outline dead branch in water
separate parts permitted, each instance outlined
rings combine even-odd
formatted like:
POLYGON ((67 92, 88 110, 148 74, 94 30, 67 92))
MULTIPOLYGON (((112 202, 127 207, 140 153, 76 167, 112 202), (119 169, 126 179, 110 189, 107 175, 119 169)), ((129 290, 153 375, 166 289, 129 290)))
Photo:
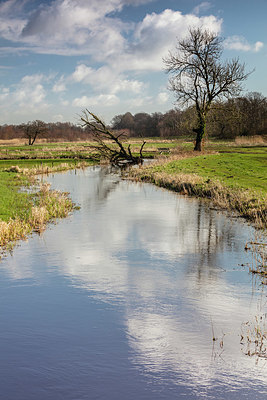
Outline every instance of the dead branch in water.
POLYGON ((125 133, 122 133, 117 135, 107 128, 103 121, 93 113, 86 109, 81 116, 82 126, 87 127, 91 130, 95 140, 98 144, 95 146, 93 146, 99 158, 107 159, 110 163, 118 165, 125 163, 134 164, 142 164, 143 160, 143 156, 142 154, 143 148, 146 142, 144 141, 140 148, 138 156, 134 156, 131 151, 130 144, 128 145, 128 149, 124 147, 121 141, 125 133), (106 141, 110 141, 113 143, 110 144, 106 141))

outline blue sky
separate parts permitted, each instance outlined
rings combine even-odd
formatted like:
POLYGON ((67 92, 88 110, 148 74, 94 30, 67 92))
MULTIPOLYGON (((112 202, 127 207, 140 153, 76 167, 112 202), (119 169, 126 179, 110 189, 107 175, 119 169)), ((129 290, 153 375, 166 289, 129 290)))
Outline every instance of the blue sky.
POLYGON ((224 58, 239 57, 241 62, 245 62, 248 70, 256 69, 246 82, 244 92, 257 91, 267 96, 267 22, 267 0, 211 0, 207 1, 187 0, 26 0, 0 0, 0 124, 26 122, 30 120, 41 119, 47 122, 65 121, 78 122, 82 110, 86 108, 101 116, 107 123, 116 115, 129 111, 134 114, 138 112, 164 112, 174 107, 174 96, 168 89, 168 75, 164 72, 162 58, 174 47, 177 40, 185 37, 189 26, 200 26, 215 31, 224 38, 224 58))

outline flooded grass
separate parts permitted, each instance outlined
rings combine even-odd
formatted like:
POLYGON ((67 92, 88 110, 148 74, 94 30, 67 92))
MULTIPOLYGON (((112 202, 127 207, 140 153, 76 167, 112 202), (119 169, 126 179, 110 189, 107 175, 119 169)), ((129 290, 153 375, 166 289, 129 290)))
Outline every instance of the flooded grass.
MULTIPOLYGON (((12 166, 0 172, 0 187, 2 198, 0 206, 0 248, 4 251, 11 250, 18 240, 25 239, 32 231, 41 232, 44 230, 47 223, 56 219, 66 217, 75 207, 67 193, 51 190, 49 184, 41 184, 38 191, 33 193, 30 188, 33 183, 38 184, 33 175, 70 169, 73 164, 58 164, 54 166, 46 166, 42 165, 34 168, 25 168, 18 165, 12 166), (28 191, 21 191, 21 187, 29 187, 28 191)), ((76 169, 85 167, 85 163, 80 163, 75 165, 76 169)))
POLYGON ((256 363, 259 358, 267 359, 267 341, 266 318, 266 314, 260 314, 262 315, 255 316, 254 320, 243 323, 242 327, 242 331, 240 341, 241 347, 242 345, 242 350, 244 354, 250 357, 256 357, 256 363))
POLYGON ((265 230, 257 230, 254 235, 254 238, 245 245, 245 250, 250 252, 252 257, 251 265, 249 267, 249 271, 253 274, 260 276, 262 284, 267 284, 267 238, 265 230))
POLYGON ((72 163, 74 162, 66 163, 58 163, 54 164, 52 161, 51 165, 44 163, 41 162, 39 165, 33 166, 29 168, 17 165, 11 165, 11 166, 4 169, 4 172, 13 172, 18 173, 29 176, 34 175, 46 174, 54 172, 59 172, 64 171, 75 168, 76 169, 82 169, 88 166, 88 162, 82 162, 72 163))
POLYGON ((3 250, 11 250, 17 240, 22 239, 26 239, 27 236, 30 232, 30 225, 26 221, 19 218, 15 218, 17 219, 10 219, 8 222, 4 221, 0 221, 0 248, 3 250))
POLYGON ((144 166, 138 169, 133 169, 129 174, 131 179, 150 182, 162 187, 187 195, 201 197, 210 199, 216 207, 238 212, 243 217, 251 221, 261 228, 265 228, 267 225, 266 177, 265 168, 266 158, 261 155, 256 160, 255 155, 227 154, 214 155, 214 154, 205 154, 200 156, 196 156, 190 152, 172 158, 171 160, 166 157, 152 165, 144 166))
POLYGON ((0 247, 3 251, 12 249, 18 240, 25 240, 32 231, 41 233, 45 228, 47 223, 56 219, 66 217, 75 207, 67 193, 51 190, 49 185, 44 184, 40 186, 40 191, 34 196, 34 204, 30 207, 28 218, 23 218, 17 217, 8 221, 0 221, 0 247))

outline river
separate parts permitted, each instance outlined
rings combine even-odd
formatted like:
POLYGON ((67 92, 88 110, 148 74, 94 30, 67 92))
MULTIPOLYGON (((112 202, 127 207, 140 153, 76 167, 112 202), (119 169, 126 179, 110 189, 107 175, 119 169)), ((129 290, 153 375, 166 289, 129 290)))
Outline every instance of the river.
POLYGON ((20 243, 0 264, 0 393, 3 400, 61 400, 105 399, 109 400, 178 399, 267 399, 267 359, 253 352, 259 348, 253 342, 255 325, 264 325, 266 309, 266 290, 257 279, 248 273, 251 253, 244 251, 245 244, 253 237, 253 229, 243 221, 210 208, 206 202, 179 195, 150 185, 128 182, 104 168, 91 167, 84 170, 53 174, 47 177, 53 188, 70 192, 71 198, 82 207, 69 217, 49 226, 42 235, 33 234, 28 241, 20 243))

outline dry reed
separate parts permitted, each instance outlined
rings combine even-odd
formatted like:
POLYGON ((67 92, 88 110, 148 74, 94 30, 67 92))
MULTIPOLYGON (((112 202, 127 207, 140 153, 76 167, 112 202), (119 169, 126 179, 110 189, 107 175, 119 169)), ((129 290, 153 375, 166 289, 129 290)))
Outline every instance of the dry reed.
POLYGON ((220 182, 216 180, 206 179, 194 174, 170 174, 163 172, 154 172, 148 167, 143 167, 139 169, 132 169, 129 175, 130 179, 149 182, 168 189, 174 191, 191 196, 195 196, 210 199, 214 205, 220 208, 239 212, 238 213, 243 217, 255 223, 259 228, 263 228, 267 226, 267 206, 265 198, 258 198, 258 194, 252 191, 248 191, 226 187, 220 182))
POLYGON ((38 232, 42 232, 49 221, 59 218, 65 217, 75 208, 73 203, 67 193, 50 190, 50 184, 42 184, 40 187, 40 191, 36 194, 35 203, 36 203, 31 209, 28 218, 24 220, 19 218, 9 220, 8 222, 0 221, 0 249, 3 251, 12 249, 17 240, 26 239, 29 234, 33 231, 38 232))
MULTIPOLYGON (((67 170, 72 169, 74 168, 73 164, 65 163, 62 163, 50 166, 44 165, 42 164, 35 167, 29 168, 22 168, 17 165, 14 165, 3 170, 6 172, 11 172, 20 173, 27 176, 36 175, 46 174, 54 172, 64 171, 67 170)), ((85 162, 79 162, 75 164, 75 169, 82 169, 88 166, 89 165, 85 162)))
POLYGON ((248 321, 242 324, 242 329, 241 338, 240 342, 243 347, 243 351, 245 355, 252 357, 257 357, 257 359, 262 358, 267 359, 267 341, 266 318, 266 314, 262 314, 255 317, 255 321, 248 321))
POLYGON ((265 137, 264 136, 256 135, 254 136, 239 136, 235 138, 235 144, 240 145, 262 145, 266 144, 267 141, 265 137))
POLYGON ((25 239, 29 233, 30 232, 30 228, 29 224, 25 221, 18 218, 14 219, 10 219, 8 222, 4 221, 0 221, 0 248, 9 248, 9 245, 20 239, 25 239))
POLYGON ((250 252, 252 256, 251 266, 250 264, 249 270, 252 274, 256 274, 260 276, 261 282, 266 285, 267 283, 267 234, 263 229, 255 231, 253 239, 248 242, 245 246, 245 250, 250 252))

